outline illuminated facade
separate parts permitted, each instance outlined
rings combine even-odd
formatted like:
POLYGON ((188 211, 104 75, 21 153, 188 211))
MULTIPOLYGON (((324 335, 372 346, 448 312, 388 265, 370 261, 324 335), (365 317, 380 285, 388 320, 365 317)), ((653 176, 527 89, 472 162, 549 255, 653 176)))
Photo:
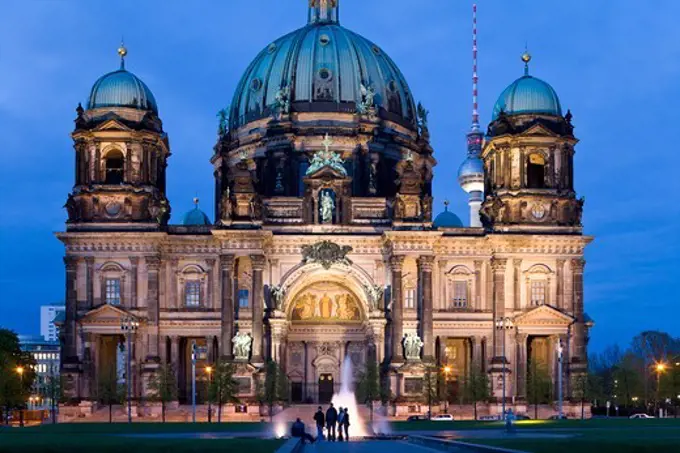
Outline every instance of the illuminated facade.
POLYGON ((526 396, 528 372, 538 361, 556 383, 556 346, 564 346, 564 395, 573 395, 576 378, 585 372, 589 321, 583 311, 583 250, 592 238, 582 235, 581 208, 573 187, 574 138, 569 111, 565 115, 551 86, 527 73, 514 82, 500 96, 486 135, 474 126, 469 138, 470 151, 458 177, 471 196, 472 226, 466 227, 448 208, 432 221, 432 180, 436 163, 429 140, 428 112, 418 103, 397 66, 379 46, 340 26, 338 0, 312 0, 306 26, 266 45, 243 75, 229 108, 222 111, 213 162, 215 183, 214 223, 197 207, 185 215, 181 224, 168 224, 170 205, 166 197, 166 165, 171 165, 169 141, 151 90, 123 66, 126 50, 121 46, 121 68, 97 80, 85 109, 79 106, 74 137, 77 180, 66 204, 69 216, 65 232, 57 234, 66 247, 66 318, 63 328, 62 370, 74 397, 90 398, 101 376, 120 365, 122 341, 121 323, 130 317, 140 323, 132 344, 134 396, 145 395, 147 379, 163 362, 174 365, 181 404, 189 399, 191 345, 199 346, 199 369, 219 358, 237 361, 243 401, 254 401, 263 363, 270 359, 279 363, 289 377, 293 402, 325 401, 339 385, 341 361, 348 357, 360 373, 368 360, 378 361, 400 415, 422 397, 423 366, 429 361, 446 367, 452 398, 459 394, 471 371, 489 375, 493 398, 502 398, 504 374, 506 396, 520 407, 526 396))

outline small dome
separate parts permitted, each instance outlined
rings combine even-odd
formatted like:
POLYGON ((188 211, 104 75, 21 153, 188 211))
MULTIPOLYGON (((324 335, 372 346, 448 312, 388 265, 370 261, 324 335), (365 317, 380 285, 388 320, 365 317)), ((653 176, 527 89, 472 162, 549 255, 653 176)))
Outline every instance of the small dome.
POLYGON ((158 115, 158 108, 154 97, 148 86, 132 73, 121 67, 121 69, 111 72, 99 78, 92 87, 88 101, 87 109, 114 107, 125 107, 143 110, 149 110, 158 115))
POLYGON ((433 228, 462 228, 463 224, 460 218, 455 214, 449 211, 448 210, 448 206, 446 206, 444 211, 438 214, 433 223, 433 228))
POLYGON ((192 210, 187 212, 184 216, 182 224, 184 226, 196 226, 211 225, 211 222, 208 216, 199 208, 197 200, 194 200, 195 206, 192 210))
POLYGON ((562 112, 560 102, 556 92, 547 82, 529 75, 528 66, 531 57, 526 51, 522 58, 525 64, 525 74, 507 87, 500 95, 494 107, 492 115, 492 121, 496 120, 502 110, 506 115, 529 114, 540 114, 556 116, 562 116, 562 112))

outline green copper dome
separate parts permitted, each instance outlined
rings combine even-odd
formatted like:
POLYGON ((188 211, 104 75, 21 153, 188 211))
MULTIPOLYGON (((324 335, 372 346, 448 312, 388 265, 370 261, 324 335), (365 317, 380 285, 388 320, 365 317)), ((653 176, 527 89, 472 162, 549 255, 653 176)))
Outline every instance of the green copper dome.
POLYGON ((189 211, 184 215, 182 223, 183 226, 211 225, 211 222, 208 216, 199 208, 198 203, 198 199, 194 199, 194 208, 189 211))
POLYGON ((449 211, 447 205, 444 211, 437 215, 433 223, 433 228, 463 228, 463 223, 459 217, 454 213, 449 211))
POLYGON ((492 121, 496 121, 502 110, 506 115, 529 114, 539 114, 555 116, 562 116, 560 101, 555 91, 547 82, 529 75, 528 68, 528 63, 531 59, 530 54, 526 53, 521 57, 525 63, 525 74, 507 87, 500 95, 494 107, 492 115, 492 121))
POLYGON ((88 99, 87 108, 90 109, 112 107, 124 107, 151 111, 158 115, 158 109, 157 104, 152 92, 144 82, 132 73, 125 69, 125 61, 124 59, 127 54, 127 49, 123 45, 117 50, 121 58, 121 64, 120 69, 106 74, 98 79, 93 86, 88 99))
POLYGON ((366 90, 373 92, 373 103, 381 116, 415 128, 416 109, 412 95, 407 83, 397 66, 379 46, 338 24, 338 0, 310 1, 309 20, 307 25, 268 44, 257 56, 248 67, 237 86, 230 109, 230 128, 235 129, 249 122, 271 116, 277 107, 277 93, 287 92, 291 112, 355 112, 365 96, 366 90))

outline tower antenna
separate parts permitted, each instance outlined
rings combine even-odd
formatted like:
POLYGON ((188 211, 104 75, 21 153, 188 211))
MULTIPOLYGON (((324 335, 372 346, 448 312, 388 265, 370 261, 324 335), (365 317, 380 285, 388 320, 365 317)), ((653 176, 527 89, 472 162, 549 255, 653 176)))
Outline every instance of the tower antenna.
POLYGON ((472 38, 472 84, 472 99, 473 103, 472 118, 472 130, 479 130, 478 96, 478 84, 477 61, 477 54, 478 50, 477 43, 477 5, 473 3, 472 30, 473 35, 472 38))

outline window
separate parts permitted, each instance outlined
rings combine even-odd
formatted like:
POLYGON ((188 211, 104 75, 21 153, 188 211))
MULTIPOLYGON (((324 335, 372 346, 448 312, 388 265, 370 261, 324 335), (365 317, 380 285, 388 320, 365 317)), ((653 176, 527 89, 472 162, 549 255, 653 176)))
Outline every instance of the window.
POLYGON ((531 290, 531 306, 537 306, 544 305, 546 301, 546 282, 541 280, 536 280, 531 282, 530 288, 531 290))
POLYGON ((527 184, 528 188, 545 188, 545 160, 543 156, 539 154, 531 154, 529 157, 527 167, 527 184))
POLYGON ((405 301, 404 301, 406 310, 407 309, 415 309, 416 307, 416 292, 415 288, 406 288, 405 293, 405 301))
POLYGON ((113 305, 120 305, 121 301, 121 290, 120 279, 105 279, 105 300, 106 304, 113 305))
POLYGON ((248 308, 249 306, 249 290, 247 289, 239 289, 238 294, 238 307, 242 309, 243 308, 248 308))
POLYGON ((201 303, 201 299, 200 295, 201 287, 200 281, 187 281, 185 284, 185 306, 190 307, 199 307, 201 303))
POLYGON ((106 166, 105 183, 108 184, 120 184, 123 182, 124 170, 124 156, 119 150, 110 151, 106 156, 105 165, 106 166))
POLYGON ((454 281, 453 286, 452 304, 452 308, 456 309, 459 308, 467 308, 468 304, 467 298, 468 296, 467 294, 468 286, 466 281, 454 281))

